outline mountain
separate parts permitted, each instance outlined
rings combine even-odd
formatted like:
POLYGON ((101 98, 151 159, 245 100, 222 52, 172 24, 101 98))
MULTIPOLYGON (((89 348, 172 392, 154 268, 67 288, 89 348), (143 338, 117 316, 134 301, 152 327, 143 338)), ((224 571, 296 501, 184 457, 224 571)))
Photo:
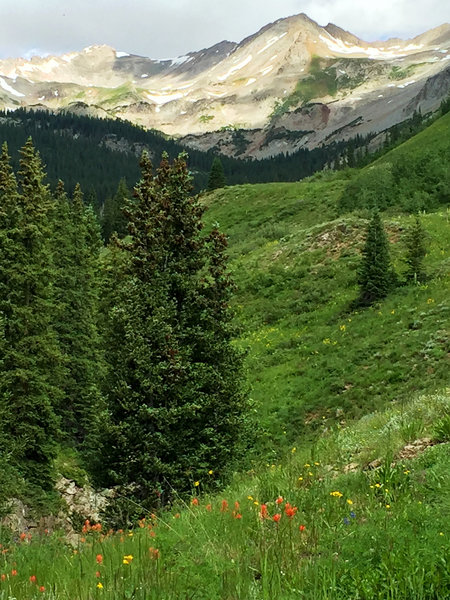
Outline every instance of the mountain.
POLYGON ((34 57, 30 60, 13 58, 0 61, 0 108, 11 110, 21 106, 120 118, 182 138, 184 143, 203 150, 211 149, 230 155, 261 158, 296 150, 301 147, 311 148, 356 136, 381 131, 410 117, 417 109, 426 112, 435 109, 450 90, 450 24, 445 24, 409 40, 394 39, 368 43, 332 24, 321 27, 303 13, 271 23, 239 43, 223 41, 209 48, 172 59, 153 59, 119 52, 108 46, 93 46, 60 56, 34 57))

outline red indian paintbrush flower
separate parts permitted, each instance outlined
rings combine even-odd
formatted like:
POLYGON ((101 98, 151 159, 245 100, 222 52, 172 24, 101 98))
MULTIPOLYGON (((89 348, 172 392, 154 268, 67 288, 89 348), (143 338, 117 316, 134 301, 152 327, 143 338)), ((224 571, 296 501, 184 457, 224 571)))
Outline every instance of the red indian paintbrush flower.
POLYGON ((279 513, 278 513, 273 516, 273 521, 277 523, 280 521, 282 515, 279 513))
POLYGON ((29 579, 31 583, 36 583, 37 579, 36 575, 31 575, 29 579))
POLYGON ((283 502, 283 497, 279 496, 275 501, 276 504, 279 505, 283 502))
POLYGON ((101 554, 97 554, 96 557, 96 561, 98 564, 102 564, 103 560, 103 556, 101 554))
POLYGON ((265 504, 261 504, 260 509, 260 517, 263 519, 267 519, 269 518, 269 514, 267 509, 267 505, 265 504))
POLYGON ((222 500, 221 507, 221 512, 226 512, 228 509, 228 504, 227 500, 222 500))

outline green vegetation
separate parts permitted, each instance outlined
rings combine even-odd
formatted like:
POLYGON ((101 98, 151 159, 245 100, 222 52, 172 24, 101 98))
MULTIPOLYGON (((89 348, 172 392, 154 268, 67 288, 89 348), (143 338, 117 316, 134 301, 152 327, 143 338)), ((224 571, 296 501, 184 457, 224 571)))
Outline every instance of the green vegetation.
POLYGON ((358 281, 360 288, 358 303, 363 306, 372 304, 376 301, 383 299, 387 296, 390 290, 394 287, 395 275, 392 269, 389 253, 389 242, 379 214, 376 210, 367 227, 365 243, 362 252, 362 257, 358 275, 358 281))
POLYGON ((209 476, 205 470, 188 503, 176 502, 171 510, 155 515, 144 512, 133 530, 109 531, 103 525, 86 522, 74 548, 66 546, 55 536, 43 535, 5 545, 0 568, 0 596, 25 600, 49 598, 165 600, 194 597, 203 600, 219 600, 226 598, 265 600, 304 598, 308 600, 345 600, 358 597, 402 600, 443 599, 450 594, 450 579, 446 558, 450 551, 448 529, 450 456, 447 445, 404 447, 419 423, 421 434, 436 443, 435 430, 437 418, 450 409, 449 394, 420 396, 402 405, 369 415, 353 426, 338 426, 326 432, 312 448, 291 448, 281 462, 264 465, 237 477, 220 495, 210 496, 202 493, 209 476))
MULTIPOLYGON (((420 134, 379 159, 372 168, 319 173, 301 182, 222 187, 204 196, 206 233, 200 233, 201 205, 187 196, 188 178, 184 162, 163 163, 155 181, 146 158, 134 200, 128 201, 129 236, 103 253, 103 296, 99 322, 108 335, 105 347, 109 371, 103 388, 109 400, 110 428, 107 413, 99 413, 109 443, 102 447, 108 476, 125 485, 101 524, 86 523, 74 549, 66 547, 57 534, 13 539, 1 529, 0 598, 120 598, 279 599, 340 600, 370 598, 398 600, 440 600, 450 595, 448 522, 450 411, 448 387, 449 318, 448 289, 450 235, 446 177, 438 163, 447 157, 449 120, 446 115, 420 134), (253 405, 246 411, 254 430, 231 483, 224 488, 233 426, 224 437, 203 428, 209 412, 219 415, 218 424, 236 425, 228 400, 239 403, 242 375, 235 368, 244 350, 253 405), (368 229, 386 233, 382 246, 398 276, 399 285, 374 296, 369 307, 354 306, 360 292, 362 254, 374 256, 368 229), (426 199, 418 230, 415 216, 406 211, 413 184, 426 199), (233 299, 225 267, 225 240, 217 234, 216 224, 229 235, 229 268, 237 289, 233 299), (357 182, 362 193, 364 181, 374 186, 371 199, 343 201, 357 182), (230 303, 240 332, 231 346, 230 303), (141 518, 134 530, 126 517, 134 512, 141 518), (211 392, 211 408, 204 402, 203 385, 211 392), (126 531, 108 531, 123 520, 126 531), (169 480, 185 494, 165 488, 169 480), (374 206, 382 212, 369 224, 374 206), (199 351, 206 360, 191 360, 199 351), (224 371, 215 368, 224 357, 224 371), (421 245, 426 231, 426 255, 421 245)), ((87 464, 74 445, 57 452, 58 468, 82 481, 87 464)), ((20 475, 21 463, 6 460, 2 452, 0 465, 9 468, 8 492, 28 500, 20 475)), ((0 212, 0 253, 7 251, 11 213, 0 212)), ((3 303, 0 324, 0 362, 4 360, 9 326, 3 303)), ((3 197, 14 194, 15 182, 3 159, 3 197)), ((12 457, 19 450, 1 427, 0 439, 12 457)), ((3 399, 0 417, 9 410, 3 399)))
POLYGON ((404 79, 413 75, 418 65, 409 65, 403 69, 399 66, 393 66, 389 75, 389 79, 394 80, 399 80, 404 79))
POLYGON ((208 191, 210 191, 224 187, 226 185, 226 181, 221 161, 217 156, 213 161, 208 181, 208 191))

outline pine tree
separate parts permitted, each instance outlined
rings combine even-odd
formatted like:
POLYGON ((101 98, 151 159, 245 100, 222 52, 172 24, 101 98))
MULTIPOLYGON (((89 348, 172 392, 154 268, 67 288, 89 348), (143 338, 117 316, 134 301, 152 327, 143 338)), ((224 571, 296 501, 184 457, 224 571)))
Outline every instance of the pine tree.
POLYGON ((58 430, 58 425, 53 408, 59 400, 58 381, 62 378, 60 354, 51 323, 54 306, 51 293, 53 281, 49 218, 52 202, 48 187, 43 183, 44 173, 40 159, 29 139, 21 151, 19 178, 20 188, 16 185, 15 178, 9 166, 9 158, 5 147, 1 156, 0 181, 2 216, 1 228, 0 295, 0 310, 4 323, 4 350, 2 370, 0 374, 0 410, 3 434, 10 440, 21 440, 14 448, 11 458, 12 463, 19 468, 27 481, 43 488, 50 487, 52 482, 52 461, 55 454, 55 440, 58 430))
POLYGON ((105 242, 108 242, 112 234, 116 233, 119 237, 123 237, 126 233, 127 222, 123 214, 123 209, 129 197, 129 192, 124 178, 122 178, 119 183, 116 193, 112 198, 108 197, 105 201, 101 220, 102 226, 102 235, 105 242))
POLYGON ((426 275, 423 263, 426 253, 425 237, 426 235, 418 216, 416 216, 414 224, 408 229, 405 241, 407 253, 404 260, 407 266, 407 270, 405 274, 406 280, 409 282, 422 282, 426 279, 426 275))
POLYGON ((362 252, 362 259, 358 274, 358 282, 360 286, 360 293, 358 303, 362 305, 369 305, 376 301, 386 297, 394 282, 395 277, 390 260, 388 239, 381 220, 379 213, 375 212, 372 217, 367 228, 365 245, 362 252))
POLYGON ((215 189, 221 188, 226 185, 226 181, 223 168, 222 163, 218 157, 215 157, 212 164, 209 177, 207 190, 211 191, 215 189))
POLYGON ((191 194, 191 181, 183 154, 170 165, 165 154, 155 178, 148 157, 144 154, 141 161, 142 178, 135 188, 133 201, 128 204, 129 236, 120 245, 128 257, 116 279, 116 295, 108 341, 109 372, 107 378, 109 403, 112 425, 104 446, 104 459, 108 469, 109 482, 133 485, 135 499, 148 506, 167 501, 175 490, 182 491, 190 488, 194 480, 201 479, 212 484, 216 477, 224 478, 232 465, 241 440, 245 419, 246 397, 242 390, 242 356, 231 344, 233 334, 232 317, 228 303, 233 286, 226 268, 226 238, 215 229, 207 236, 201 234, 203 209, 191 194), (207 477, 208 470, 212 470, 215 476, 207 477))

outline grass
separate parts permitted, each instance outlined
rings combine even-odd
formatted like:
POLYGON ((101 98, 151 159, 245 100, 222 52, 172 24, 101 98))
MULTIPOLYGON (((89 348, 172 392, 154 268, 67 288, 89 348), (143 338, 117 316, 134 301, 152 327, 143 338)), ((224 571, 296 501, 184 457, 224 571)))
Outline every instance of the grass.
POLYGON ((30 600, 35 598, 91 600, 95 598, 128 599, 274 599, 346 600, 350 598, 443 599, 450 593, 450 575, 444 558, 450 550, 448 523, 450 490, 448 476, 450 457, 447 444, 436 444, 408 461, 400 458, 399 451, 405 443, 405 427, 420 418, 422 425, 421 435, 434 436, 437 416, 450 409, 450 393, 418 397, 412 401, 367 416, 355 425, 326 428, 314 446, 291 448, 280 462, 264 465, 235 477, 231 485, 219 496, 201 495, 203 481, 193 490, 191 503, 179 503, 159 515, 146 515, 133 529, 115 531, 87 524, 71 547, 56 532, 30 536, 25 532, 15 540, 4 539, 0 561, 0 599, 30 600), (378 458, 378 468, 367 469, 367 460, 378 458))

